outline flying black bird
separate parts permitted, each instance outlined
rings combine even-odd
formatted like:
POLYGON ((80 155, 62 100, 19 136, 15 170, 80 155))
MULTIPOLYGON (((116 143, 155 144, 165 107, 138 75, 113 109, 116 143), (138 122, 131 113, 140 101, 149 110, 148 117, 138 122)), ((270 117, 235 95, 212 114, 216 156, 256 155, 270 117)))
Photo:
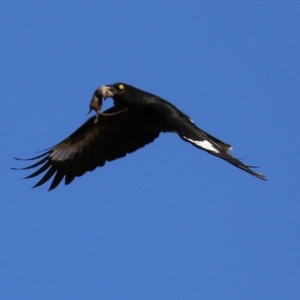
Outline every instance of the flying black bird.
POLYGON ((102 167, 105 163, 125 156, 154 141, 161 132, 170 132, 177 133, 180 138, 196 147, 222 159, 262 180, 267 180, 264 175, 254 172, 251 167, 244 164, 229 153, 231 146, 214 137, 197 127, 191 119, 169 102, 157 96, 123 83, 102 86, 94 92, 90 105, 90 109, 96 111, 97 116, 89 119, 71 135, 55 146, 46 150, 43 154, 27 160, 39 160, 35 163, 22 169, 40 168, 26 178, 31 178, 46 172, 38 183, 33 187, 37 187, 48 181, 54 175, 49 190, 55 189, 64 177, 66 185, 72 182, 75 177, 81 176, 88 171, 92 171, 97 167, 102 167), (111 97, 114 101, 114 106, 103 112, 101 110, 102 98, 111 97))

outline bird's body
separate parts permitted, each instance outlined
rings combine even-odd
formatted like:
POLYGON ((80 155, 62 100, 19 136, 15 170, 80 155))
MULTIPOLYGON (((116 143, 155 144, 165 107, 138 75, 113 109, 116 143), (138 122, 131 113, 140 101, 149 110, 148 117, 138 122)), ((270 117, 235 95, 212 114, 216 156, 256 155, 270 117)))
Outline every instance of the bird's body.
POLYGON ((111 161, 125 156, 150 143, 159 136, 160 132, 170 132, 177 133, 181 138, 194 146, 222 159, 247 172, 261 179, 266 180, 264 175, 256 173, 228 152, 232 147, 198 128, 190 118, 169 102, 157 96, 123 83, 117 83, 112 85, 103 86, 96 90, 89 107, 97 112, 97 118, 93 117, 89 119, 71 135, 60 143, 38 156, 29 160, 40 159, 37 163, 22 169, 29 169, 40 166, 38 170, 25 178, 30 178, 46 172, 42 178, 34 187, 43 184, 54 176, 49 190, 54 189, 65 177, 65 184, 72 182, 75 177, 81 176, 86 172, 105 165, 105 161, 111 161), (102 98, 112 97, 114 101, 114 106, 101 113, 102 98))

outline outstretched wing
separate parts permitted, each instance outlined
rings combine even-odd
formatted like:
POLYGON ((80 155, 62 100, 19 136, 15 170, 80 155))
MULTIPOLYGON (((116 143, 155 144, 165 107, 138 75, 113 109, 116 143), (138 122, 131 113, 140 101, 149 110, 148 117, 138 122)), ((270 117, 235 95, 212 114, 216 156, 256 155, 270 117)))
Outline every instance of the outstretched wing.
POLYGON ((39 169, 25 178, 31 178, 46 172, 38 183, 33 187, 37 187, 50 180, 53 175, 54 177, 51 184, 49 190, 56 188, 59 183, 65 178, 65 184, 71 183, 75 177, 81 176, 88 171, 92 171, 97 167, 103 167, 106 161, 111 161, 123 157, 128 153, 131 153, 151 142, 158 137, 162 129, 156 119, 150 113, 137 112, 133 110, 125 110, 121 111, 119 107, 113 107, 104 112, 107 115, 99 115, 97 123, 95 123, 95 116, 86 121, 86 122, 67 138, 52 148, 48 149, 43 154, 27 160, 39 160, 35 163, 22 169, 23 170, 39 167, 39 169))
POLYGON ((243 170, 260 179, 266 180, 265 175, 254 172, 251 168, 257 168, 255 167, 246 165, 236 158, 232 156, 229 152, 231 149, 230 145, 216 138, 197 127, 191 119, 186 115, 179 110, 173 105, 167 101, 163 99, 158 99, 157 101, 153 101, 150 106, 158 111, 166 118, 173 129, 173 132, 175 132, 185 141, 189 142, 194 146, 226 161, 238 168, 243 170))

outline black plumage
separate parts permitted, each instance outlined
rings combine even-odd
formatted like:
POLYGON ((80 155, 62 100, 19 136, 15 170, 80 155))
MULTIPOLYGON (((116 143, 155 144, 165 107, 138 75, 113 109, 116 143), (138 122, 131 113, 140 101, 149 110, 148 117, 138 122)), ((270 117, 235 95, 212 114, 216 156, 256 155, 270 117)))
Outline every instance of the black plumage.
POLYGON ((196 147, 222 159, 260 179, 267 180, 264 175, 254 172, 251 167, 244 164, 229 153, 231 146, 214 137, 197 127, 191 119, 169 102, 159 97, 123 83, 118 83, 111 85, 102 86, 94 92, 90 105, 91 110, 97 111, 97 116, 89 118, 86 122, 68 137, 57 145, 47 150, 42 154, 28 160, 38 160, 35 164, 21 169, 25 170, 39 167, 39 169, 25 178, 31 178, 45 173, 35 187, 42 185, 53 177, 49 190, 54 189, 64 179, 66 184, 71 183, 75 177, 81 176, 88 171, 92 171, 97 167, 102 167, 107 162, 123 157, 152 142, 158 137, 161 132, 171 132, 176 133, 184 140, 196 147), (112 97, 114 101, 114 106, 101 113, 102 98, 112 97))

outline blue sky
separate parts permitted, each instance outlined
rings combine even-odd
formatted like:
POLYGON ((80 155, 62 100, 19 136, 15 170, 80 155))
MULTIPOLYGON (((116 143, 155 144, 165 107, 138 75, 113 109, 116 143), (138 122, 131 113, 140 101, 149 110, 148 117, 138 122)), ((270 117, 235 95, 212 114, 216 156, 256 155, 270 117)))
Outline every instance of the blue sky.
MULTIPOLYGON (((300 5, 298 1, 94 1, 83 1, 4 1, 0 4, 1 70, 0 74, 2 114, 0 121, 1 138, 0 241, 0 295, 5 299, 300 299, 300 187, 299 183, 300 67, 300 5), (99 85, 122 81, 166 98, 191 117, 200 128, 233 145, 233 154, 251 165, 260 165, 259 171, 267 175, 268 182, 261 181, 191 146, 172 134, 162 134, 158 140, 137 152, 77 179, 69 186, 62 185, 48 194, 46 186, 31 190, 37 180, 18 180, 29 173, 12 171, 10 167, 24 167, 12 157, 31 157, 35 152, 56 144, 82 124, 93 92, 99 85)), ((107 100, 106 107, 113 103, 107 100)))

